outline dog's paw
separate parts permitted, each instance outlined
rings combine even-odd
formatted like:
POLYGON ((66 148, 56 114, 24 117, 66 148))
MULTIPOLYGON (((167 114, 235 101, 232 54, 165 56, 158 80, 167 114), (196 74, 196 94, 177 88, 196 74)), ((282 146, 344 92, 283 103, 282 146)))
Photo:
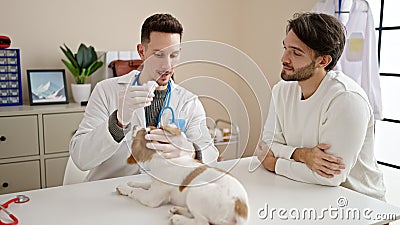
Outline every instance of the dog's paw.
POLYGON ((151 187, 151 182, 143 182, 131 181, 127 183, 127 185, 133 188, 141 188, 147 190, 151 187))
POLYGON ((132 188, 127 185, 120 185, 116 188, 116 192, 121 195, 128 196, 130 193, 131 195, 132 189, 132 188))
POLYGON ((179 214, 181 214, 180 211, 180 207, 175 206, 171 208, 170 208, 169 212, 171 216, 177 214, 181 215, 179 214))
POLYGON ((181 215, 189 218, 193 218, 193 216, 190 212, 188 208, 176 206, 173 206, 169 211, 169 212, 171 216, 176 215, 181 215))
POLYGON ((181 215, 172 215, 169 220, 170 224, 173 225, 178 225, 183 224, 182 217, 181 215))

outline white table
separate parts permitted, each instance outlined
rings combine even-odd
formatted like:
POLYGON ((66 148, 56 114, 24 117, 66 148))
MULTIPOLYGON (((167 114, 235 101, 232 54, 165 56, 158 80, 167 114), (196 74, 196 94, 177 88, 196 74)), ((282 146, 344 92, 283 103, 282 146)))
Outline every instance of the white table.
MULTIPOLYGON (((262 224, 383 224, 389 220, 375 220, 376 216, 394 217, 400 220, 400 208, 341 187, 329 187, 300 183, 272 173, 260 168, 253 172, 249 172, 249 163, 253 158, 245 158, 239 160, 237 165, 233 166, 237 160, 226 161, 219 164, 220 167, 225 169, 234 166, 230 172, 242 182, 248 192, 250 205, 249 213, 250 213, 249 225, 262 224), (297 212, 304 213, 306 217, 310 217, 313 219, 305 219, 300 215, 295 216, 297 212), (341 212, 352 212, 348 220, 341 212), (338 198, 343 203, 347 202, 347 206, 339 207, 338 198), (356 212, 360 212, 360 218, 352 219, 356 212), (321 219, 314 219, 312 212, 321 219), (333 214, 329 214, 329 208, 333 214), (371 217, 365 217, 363 213, 371 217)), ((134 179, 140 180, 149 179, 146 174, 137 175, 105 180, 23 192, 30 197, 30 201, 23 204, 11 204, 9 210, 20 219, 20 224, 49 225, 93 224, 98 225, 123 224, 143 224, 156 225, 168 224, 168 210, 172 206, 168 205, 157 208, 148 208, 127 197, 116 194, 114 187, 134 179)), ((15 194, 0 195, 0 202, 2 203, 15 196, 15 194)), ((0 218, 4 223, 8 217, 1 211, 0 218)))

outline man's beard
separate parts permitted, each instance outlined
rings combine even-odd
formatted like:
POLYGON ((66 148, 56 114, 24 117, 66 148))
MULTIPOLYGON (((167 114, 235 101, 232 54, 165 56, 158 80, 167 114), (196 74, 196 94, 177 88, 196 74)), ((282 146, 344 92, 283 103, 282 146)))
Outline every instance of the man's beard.
POLYGON ((158 79, 156 81, 159 86, 167 86, 169 82, 172 78, 172 75, 168 80, 164 80, 158 79))
MULTIPOLYGON (((286 71, 284 70, 282 70, 281 74, 281 78, 286 81, 304 81, 312 77, 314 73, 315 67, 315 62, 314 59, 311 63, 305 66, 298 69, 294 70, 294 73, 291 75, 287 75, 286 71)), ((285 66, 289 66, 284 64, 283 64, 285 66)))

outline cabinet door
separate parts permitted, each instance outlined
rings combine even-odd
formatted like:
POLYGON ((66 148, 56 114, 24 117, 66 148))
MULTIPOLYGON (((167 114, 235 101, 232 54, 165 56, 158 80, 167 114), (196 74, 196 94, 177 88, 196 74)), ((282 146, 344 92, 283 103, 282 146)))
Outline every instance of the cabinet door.
POLYGON ((33 161, 19 162, 14 163, 0 164, 0 194, 3 194, 30 190, 37 189, 41 188, 40 181, 40 164, 38 160, 33 161))
POLYGON ((0 159, 14 157, 27 156, 38 155, 39 153, 38 127, 37 116, 22 116, 4 117, 0 117, 0 159))
POLYGON ((59 186, 63 184, 63 180, 66 166, 68 159, 68 157, 59 157, 61 158, 56 158, 46 159, 45 162, 46 182, 46 187, 50 187, 59 186))
POLYGON ((45 154, 53 153, 68 152, 69 147, 69 143, 74 133, 78 128, 83 116, 83 112, 76 112, 72 113, 50 114, 43 115, 44 133, 44 146, 45 154))

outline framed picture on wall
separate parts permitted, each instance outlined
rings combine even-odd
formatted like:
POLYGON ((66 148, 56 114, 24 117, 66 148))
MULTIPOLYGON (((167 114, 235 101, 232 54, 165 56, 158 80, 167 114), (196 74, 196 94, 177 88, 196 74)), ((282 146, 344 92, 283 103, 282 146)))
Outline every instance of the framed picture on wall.
POLYGON ((54 69, 38 70, 27 70, 28 87, 29 95, 30 105, 35 105, 58 104, 65 104, 69 103, 68 99, 68 95, 66 83, 65 70, 63 69, 54 69))

